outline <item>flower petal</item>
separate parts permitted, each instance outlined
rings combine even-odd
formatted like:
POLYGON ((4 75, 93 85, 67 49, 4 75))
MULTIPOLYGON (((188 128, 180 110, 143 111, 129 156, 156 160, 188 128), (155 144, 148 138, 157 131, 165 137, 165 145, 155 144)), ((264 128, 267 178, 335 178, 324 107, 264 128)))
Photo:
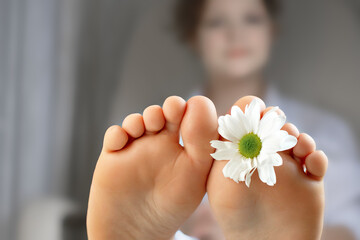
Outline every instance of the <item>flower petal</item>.
POLYGON ((209 154, 216 160, 230 160, 236 157, 237 152, 232 149, 218 149, 220 150, 216 150, 215 153, 209 154))
POLYGON ((263 166, 259 166, 258 169, 258 173, 261 181, 269 185, 269 186, 273 186, 276 182, 276 177, 275 172, 273 166, 269 165, 265 165, 263 166))
POLYGON ((257 168, 259 177, 261 181, 265 183, 267 182, 269 177, 268 175, 268 171, 266 171, 266 167, 265 166, 267 165, 262 165, 264 166, 260 166, 257 168))
POLYGON ((237 151, 237 144, 234 143, 229 141, 212 140, 211 143, 210 141, 212 147, 220 150, 221 149, 235 149, 233 150, 237 151))
POLYGON ((239 181, 243 181, 245 180, 245 176, 251 169, 250 164, 248 161, 244 161, 244 159, 239 156, 229 161, 225 166, 222 171, 223 171, 224 176, 229 178, 233 180, 238 183, 239 181))
POLYGON ((256 158, 257 165, 255 166, 263 165, 264 165, 264 164, 267 160, 269 156, 269 154, 261 152, 260 153, 256 158))
POLYGON ((261 108, 260 101, 256 98, 254 98, 251 102, 245 109, 245 115, 252 126, 252 131, 255 133, 259 132, 258 131, 260 119, 260 114, 261 108))
POLYGON ((290 138, 288 137, 292 135, 290 135, 284 130, 280 130, 274 132, 266 137, 262 140, 262 147, 261 152, 263 153, 267 153, 269 154, 288 149, 287 147, 292 146, 294 143, 294 139, 290 137, 290 138))
POLYGON ((278 140, 275 138, 267 138, 263 140, 262 144, 262 148, 260 152, 260 154, 265 155, 267 155, 275 153, 280 149, 280 140, 278 140))
POLYGON ((220 116, 218 120, 219 128, 218 126, 218 131, 221 136, 226 139, 234 142, 238 140, 237 139, 233 134, 231 131, 229 131, 224 120, 224 116, 220 116))
POLYGON ((272 161, 271 161, 273 166, 281 166, 283 163, 282 157, 277 153, 273 154, 270 156, 270 157, 272 161))
POLYGON ((280 150, 278 151, 282 151, 293 148, 297 143, 297 139, 296 137, 291 135, 287 135, 283 140, 280 146, 280 150))
POLYGON ((227 116, 224 116, 224 122, 227 128, 237 140, 241 139, 241 138, 246 132, 245 126, 243 121, 242 120, 238 120, 237 117, 229 115, 225 115, 227 116))
POLYGON ((216 150, 215 153, 209 154, 216 160, 229 160, 233 158, 238 154, 237 151, 237 146, 233 142, 214 140, 210 142, 212 147, 217 149, 216 150))
POLYGON ((251 182, 251 177, 256 169, 257 168, 253 168, 252 171, 251 171, 246 174, 245 183, 247 187, 249 187, 251 182))
POLYGON ((277 113, 276 110, 279 109, 277 106, 270 110, 266 113, 265 114, 260 121, 259 125, 258 134, 261 139, 263 139, 274 132, 279 130, 282 128, 286 121, 286 117, 277 113))
POLYGON ((273 166, 268 166, 268 169, 270 178, 268 182, 266 183, 270 186, 273 186, 276 182, 276 178, 275 171, 273 166))
POLYGON ((279 166, 283 164, 283 161, 281 157, 278 153, 274 153, 270 154, 263 154, 258 156, 258 166, 262 167, 267 165, 274 166, 279 166))
POLYGON ((244 133, 244 134, 249 133, 253 131, 252 126, 252 125, 249 121, 249 120, 238 106, 234 105, 231 110, 231 115, 236 119, 239 124, 241 123, 241 128, 243 129, 244 133))

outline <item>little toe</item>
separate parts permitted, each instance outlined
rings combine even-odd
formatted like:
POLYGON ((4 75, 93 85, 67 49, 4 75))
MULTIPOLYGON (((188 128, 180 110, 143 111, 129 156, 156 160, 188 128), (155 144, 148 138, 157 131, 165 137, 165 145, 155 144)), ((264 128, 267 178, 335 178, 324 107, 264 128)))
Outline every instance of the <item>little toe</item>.
POLYGON ((179 133, 180 125, 185 112, 186 105, 186 101, 180 97, 176 96, 172 96, 167 98, 164 102, 163 107, 163 113, 165 117, 166 121, 166 129, 176 134, 177 136, 179 133))
POLYGON ((295 156, 301 159, 305 158, 308 155, 314 151, 315 151, 316 147, 316 144, 313 138, 309 135, 305 133, 301 133, 298 138, 298 141, 296 145, 293 149, 293 152, 295 156))
POLYGON ((316 150, 308 155, 305 160, 305 164, 307 171, 311 175, 321 179, 323 178, 326 172, 328 164, 328 159, 326 155, 323 151, 319 150, 316 150))
POLYGON ((157 132, 159 131, 164 127, 165 123, 165 119, 161 107, 157 105, 153 105, 146 108, 143 113, 143 116, 145 128, 147 132, 157 132))
POLYGON ((110 152, 117 151, 121 150, 126 144, 128 140, 128 136, 125 130, 121 128, 121 127, 117 125, 112 125, 114 126, 109 127, 106 132, 104 138, 104 139, 103 149, 110 152))
POLYGON ((135 138, 142 136, 145 130, 144 121, 143 123, 143 118, 140 114, 136 113, 135 113, 127 116, 124 120, 122 124, 123 129, 132 137, 135 138))

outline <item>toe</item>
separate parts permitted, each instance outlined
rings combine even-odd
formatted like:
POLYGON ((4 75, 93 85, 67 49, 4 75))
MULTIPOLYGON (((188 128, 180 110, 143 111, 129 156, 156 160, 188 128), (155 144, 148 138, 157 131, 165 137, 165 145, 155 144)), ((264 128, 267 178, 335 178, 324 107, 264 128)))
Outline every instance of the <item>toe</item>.
POLYGON ((112 125, 114 126, 109 127, 106 132, 105 134, 103 148, 105 151, 109 151, 109 152, 121 150, 126 144, 128 140, 128 136, 124 129, 117 125, 112 125))
MULTIPOLYGON (((271 107, 268 107, 262 112, 261 117, 263 116, 269 111, 273 108, 275 107, 273 106, 269 106, 271 107)), ((279 108, 275 111, 280 115, 285 116, 285 113, 279 108)))
POLYGON ((311 175, 322 179, 324 176, 326 172, 328 164, 328 159, 326 155, 323 151, 319 150, 316 150, 308 155, 305 160, 305 165, 308 173, 312 174, 311 175))
POLYGON ((143 113, 143 116, 145 128, 147 132, 155 132, 159 131, 163 128, 165 123, 165 119, 161 107, 157 105, 153 105, 146 108, 143 113))
POLYGON ((136 113, 135 114, 131 114, 127 116, 124 120, 122 124, 123 129, 132 137, 135 138, 142 136, 145 130, 143 119, 143 118, 140 114, 136 113))
POLYGON ((290 123, 285 123, 283 127, 280 129, 287 131, 289 135, 296 136, 294 137, 298 138, 300 134, 298 129, 294 124, 290 123))
POLYGON ((196 96, 189 99, 187 103, 186 110, 183 120, 181 124, 181 133, 183 140, 185 149, 187 153, 195 162, 200 163, 202 167, 206 168, 211 166, 212 161, 212 157, 209 155, 215 150, 211 147, 210 142, 211 140, 218 139, 217 126, 217 115, 215 107, 211 100, 205 97, 201 96, 196 96))
POLYGON ((259 100, 261 106, 260 109, 261 107, 261 112, 264 111, 266 106, 262 99, 259 99, 261 98, 255 96, 249 95, 250 96, 245 96, 241 98, 238 100, 237 101, 234 105, 235 105, 241 108, 242 111, 245 112, 245 109, 246 105, 250 104, 253 99, 256 98, 259 100))
POLYGON ((295 156, 301 159, 305 158, 308 155, 314 151, 315 151, 316 147, 316 145, 314 140, 312 137, 305 133, 301 133, 298 138, 298 141, 296 145, 293 149, 293 152, 295 156))
MULTIPOLYGON (((294 124, 290 123, 285 123, 283 127, 282 126, 281 130, 284 130, 288 132, 288 134, 293 136, 297 138, 299 137, 299 133, 300 134, 298 129, 294 124)), ((282 151, 283 153, 291 155, 293 151, 293 148, 289 149, 288 149, 284 151, 282 151)))
POLYGON ((186 104, 185 100, 180 97, 175 96, 171 96, 166 99, 163 105, 163 113, 165 117, 166 121, 166 129, 178 135, 180 127, 180 124, 184 115, 186 104))

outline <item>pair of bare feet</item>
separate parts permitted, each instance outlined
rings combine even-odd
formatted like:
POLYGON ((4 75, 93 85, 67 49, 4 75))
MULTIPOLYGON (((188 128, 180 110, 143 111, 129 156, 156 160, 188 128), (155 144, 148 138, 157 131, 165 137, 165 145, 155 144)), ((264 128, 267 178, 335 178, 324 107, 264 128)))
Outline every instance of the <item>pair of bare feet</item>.
MULTIPOLYGON (((226 239, 319 239, 322 231, 324 203, 323 179, 327 166, 327 156, 321 151, 316 149, 315 142, 308 134, 300 133, 292 123, 287 123, 281 128, 298 139, 297 145, 292 149, 280 152, 284 164, 276 169, 278 182, 272 187, 268 186, 260 181, 255 173, 250 188, 246 187, 244 183, 237 183, 223 176, 222 169, 227 161, 214 161, 210 155, 214 151, 209 142, 220 137, 217 132, 217 114, 213 103, 206 97, 196 96, 186 102, 179 97, 169 97, 162 106, 151 106, 145 109, 143 115, 137 114, 128 115, 121 126, 113 126, 108 129, 105 135, 103 148, 94 173, 90 194, 87 218, 88 235, 90 240, 125 239, 169 240, 200 203, 206 191, 211 207, 226 239), (179 145, 179 132, 181 132, 184 146, 179 145), (302 167, 306 165, 306 173, 302 167)), ((240 99, 235 103, 244 111, 245 107, 254 97, 248 96, 240 99)), ((261 101, 263 114, 270 109, 261 101)))

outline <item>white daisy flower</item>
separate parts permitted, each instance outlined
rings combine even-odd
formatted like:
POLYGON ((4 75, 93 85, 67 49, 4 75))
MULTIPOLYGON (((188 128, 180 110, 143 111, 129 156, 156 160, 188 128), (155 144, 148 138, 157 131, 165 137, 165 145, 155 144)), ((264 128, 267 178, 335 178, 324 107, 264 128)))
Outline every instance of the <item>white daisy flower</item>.
POLYGON ((260 119, 260 101, 254 98, 250 104, 245 107, 245 113, 237 106, 233 106, 231 110, 231 115, 227 115, 219 117, 218 122, 219 124, 218 131, 221 136, 230 141, 224 141, 214 140, 210 142, 212 147, 216 148, 216 152, 210 155, 216 160, 230 160, 223 169, 224 176, 233 179, 235 182, 244 181, 249 188, 251 177, 256 169, 262 182, 272 186, 276 183, 276 178, 274 166, 280 166, 283 162, 281 156, 276 152, 286 150, 295 146, 297 142, 297 138, 289 134, 285 131, 281 129, 285 123, 286 117, 277 113, 279 107, 275 107, 270 110, 260 119))

